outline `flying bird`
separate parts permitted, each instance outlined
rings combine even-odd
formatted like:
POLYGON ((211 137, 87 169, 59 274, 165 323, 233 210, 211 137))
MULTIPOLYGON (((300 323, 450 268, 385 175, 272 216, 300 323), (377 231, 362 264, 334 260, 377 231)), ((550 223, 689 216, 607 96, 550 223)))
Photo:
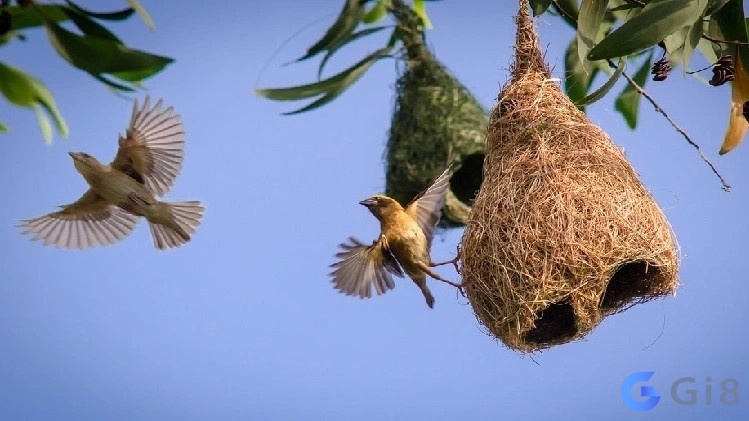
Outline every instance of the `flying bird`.
POLYGON ((449 166, 428 188, 421 193, 405 208, 395 200, 387 196, 376 195, 359 202, 364 206, 379 220, 381 231, 379 238, 369 246, 350 236, 348 242, 340 244, 341 251, 335 255, 340 260, 330 266, 335 269, 331 272, 333 286, 343 294, 365 298, 371 297, 372 287, 379 296, 395 287, 393 276, 403 277, 405 272, 421 290, 429 307, 433 308, 435 301, 427 285, 427 275, 461 289, 461 285, 443 278, 430 268, 449 263, 455 264, 457 258, 447 262, 433 263, 430 256, 430 250, 435 228, 440 219, 449 183, 449 166))
POLYGON ((135 99, 129 126, 124 136, 119 135, 119 148, 113 161, 109 164, 103 164, 89 154, 82 152, 69 152, 75 167, 89 185, 89 189, 75 202, 61 206, 60 210, 35 218, 21 221, 20 227, 35 240, 58 247, 79 249, 113 244, 123 239, 132 232, 141 216, 148 221, 155 248, 162 249, 177 247, 188 242, 201 221, 204 209, 199 201, 163 202, 157 199, 169 191, 181 169, 184 153, 184 131, 179 115, 175 114, 173 107, 163 108, 163 100, 159 99, 153 107, 148 95, 142 106, 135 99))

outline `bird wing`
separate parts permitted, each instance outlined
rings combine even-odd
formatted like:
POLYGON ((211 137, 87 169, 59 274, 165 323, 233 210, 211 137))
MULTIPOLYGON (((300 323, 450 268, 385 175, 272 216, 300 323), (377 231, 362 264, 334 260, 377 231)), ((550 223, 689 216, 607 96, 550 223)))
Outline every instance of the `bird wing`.
POLYGON ((41 240, 46 245, 53 245, 58 247, 83 249, 99 245, 109 245, 121 240, 132 232, 138 220, 138 217, 108 203, 90 188, 86 193, 73 203, 61 206, 61 210, 37 218, 21 221, 20 227, 24 228, 23 233, 32 235, 34 240, 41 240))
POLYGON ((427 244, 431 245, 432 240, 435 228, 440 219, 445 200, 445 196, 449 187, 450 169, 448 166, 435 180, 430 186, 419 194, 405 209, 406 213, 416 221, 424 233, 427 239, 427 244))
POLYGON ((335 255, 340 260, 330 266, 335 269, 331 274, 334 287, 344 294, 358 296, 362 298, 371 298, 371 286, 373 286, 377 294, 381 295, 395 287, 392 275, 403 277, 403 272, 399 264, 391 253, 383 236, 380 236, 378 240, 367 246, 351 236, 348 242, 340 244, 341 251, 335 255))
POLYGON ((145 185, 155 196, 162 196, 170 190, 175 179, 181 170, 184 152, 184 131, 179 115, 173 114, 173 107, 162 110, 163 100, 159 99, 152 108, 148 95, 140 109, 137 98, 134 102, 130 123, 125 136, 119 138, 119 149, 111 166, 127 174, 137 181, 145 185))

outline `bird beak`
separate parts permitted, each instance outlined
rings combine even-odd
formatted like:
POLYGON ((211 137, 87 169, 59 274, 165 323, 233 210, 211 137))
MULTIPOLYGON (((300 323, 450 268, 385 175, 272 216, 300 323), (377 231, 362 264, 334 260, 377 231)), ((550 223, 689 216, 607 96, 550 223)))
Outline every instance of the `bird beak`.
POLYGON ((359 204, 364 206, 368 208, 374 205, 375 205, 375 201, 371 198, 369 198, 359 202, 359 204))
POLYGON ((76 160, 78 157, 78 153, 74 152, 69 152, 69 154, 73 160, 76 160))

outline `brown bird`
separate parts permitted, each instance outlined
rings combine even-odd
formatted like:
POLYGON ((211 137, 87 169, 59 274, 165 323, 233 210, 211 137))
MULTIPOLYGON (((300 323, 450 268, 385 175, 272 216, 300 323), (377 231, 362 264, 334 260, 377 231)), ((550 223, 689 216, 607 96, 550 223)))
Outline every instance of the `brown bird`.
POLYGON ((184 143, 184 132, 179 115, 173 113, 173 107, 162 110, 163 102, 160 98, 152 108, 148 95, 141 108, 135 99, 129 126, 124 136, 119 136, 119 148, 114 160, 107 166, 85 152, 70 152, 76 169, 91 187, 75 202, 60 206, 61 210, 39 217, 22 221, 23 234, 33 235, 33 240, 40 240, 46 245, 69 248, 85 248, 116 243, 131 233, 140 217, 145 217, 149 224, 155 247, 161 249, 176 247, 188 242, 201 220, 204 208, 199 201, 191 201, 167 203, 155 199, 169 192, 182 167, 184 143))
POLYGON ((441 212, 449 184, 449 167, 424 191, 420 194, 405 208, 394 199, 381 195, 375 195, 359 203, 364 206, 380 221, 381 233, 378 239, 368 246, 353 237, 347 242, 340 245, 341 251, 335 255, 341 260, 331 265, 334 269, 331 274, 333 286, 343 294, 365 298, 371 297, 372 285, 379 296, 395 287, 392 275, 403 277, 404 271, 421 290, 429 307, 433 308, 435 301, 427 285, 426 275, 459 288, 461 285, 445 279, 429 268, 455 262, 457 258, 447 262, 433 263, 430 256, 430 248, 435 228, 441 216, 441 212))

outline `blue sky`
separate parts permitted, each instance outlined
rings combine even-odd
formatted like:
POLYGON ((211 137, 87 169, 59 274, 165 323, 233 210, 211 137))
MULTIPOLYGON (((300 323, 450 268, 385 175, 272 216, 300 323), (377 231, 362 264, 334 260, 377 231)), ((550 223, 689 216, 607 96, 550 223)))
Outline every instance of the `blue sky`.
MULTIPOLYGON (((12 131, 1 138, 0 277, 0 419, 546 419, 550 418, 667 419, 747 418, 749 395, 732 408, 718 404, 719 382, 729 376, 740 381, 740 395, 749 384, 746 250, 748 246, 749 144, 720 158, 717 154, 728 119, 730 87, 713 88, 674 72, 666 82, 647 84, 653 95, 702 146, 734 188, 725 194, 714 176, 670 126, 643 101, 638 131, 629 131, 609 97, 590 107, 589 116, 621 146, 673 225, 683 257, 678 296, 638 306, 606 320, 583 341, 556 347, 532 358, 519 356, 483 333, 467 303, 449 286, 430 281, 437 305, 430 311, 410 280, 398 280, 396 290, 364 302, 335 293, 327 278, 337 244, 352 235, 369 242, 377 235, 377 222, 357 201, 384 190, 383 154, 391 111, 396 67, 393 61, 380 61, 349 91, 323 109, 293 117, 279 115, 302 104, 272 102, 253 96, 252 88, 306 83, 314 78, 317 63, 281 66, 300 55, 321 35, 340 8, 340 1, 270 2, 228 0, 215 5, 144 1, 157 26, 152 33, 137 19, 112 26, 129 45, 176 58, 176 62, 147 83, 148 94, 165 98, 182 116, 187 135, 184 168, 167 200, 202 200, 207 208, 204 221, 188 246, 163 253, 154 249, 145 223, 117 246, 80 251, 47 248, 18 233, 17 220, 44 214, 77 198, 86 188, 66 152, 83 150, 107 162, 115 154, 117 134, 125 129, 132 106, 55 56, 41 31, 28 31, 28 43, 4 46, 2 59, 33 73, 51 88, 72 132, 70 138, 45 145, 33 114, 0 101, 0 114, 12 131), (656 371, 651 383, 664 397, 651 412, 636 413, 624 406, 619 392, 624 378, 634 371, 656 371), (678 406, 667 393, 674 380, 695 376, 700 402, 692 406, 678 406), (714 402, 708 406, 703 401, 706 376, 712 379, 714 402), (274 58, 274 51, 297 30, 321 18, 286 44, 274 58)), ((450 0, 427 6, 435 28, 428 33, 429 45, 454 74, 490 108, 511 63, 515 2, 450 0)), ((547 15, 537 21, 547 59, 559 77, 572 31, 558 19, 547 15)), ((331 72, 345 67, 386 42, 384 35, 347 48, 329 64, 331 72)), ((435 237, 434 260, 451 258, 463 231, 454 229, 435 237)), ((103 11, 121 7, 122 1, 82 2, 103 11)), ((458 277, 448 265, 439 272, 454 280, 458 277)))

